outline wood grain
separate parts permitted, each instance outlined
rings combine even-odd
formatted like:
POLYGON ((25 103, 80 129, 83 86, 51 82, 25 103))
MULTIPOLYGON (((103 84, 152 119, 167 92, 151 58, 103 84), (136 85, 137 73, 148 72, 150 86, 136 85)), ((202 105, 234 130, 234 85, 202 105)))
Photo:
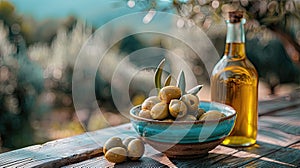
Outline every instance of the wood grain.
POLYGON ((130 161, 115 165, 107 161, 104 157, 102 151, 102 146, 107 139, 113 136, 118 136, 122 138, 129 136, 138 136, 129 124, 125 124, 120 126, 108 128, 68 138, 48 142, 41 145, 36 145, 5 153, 0 154, 0 167, 86 167, 300 167, 300 104, 299 93, 297 92, 292 95, 267 101, 260 102, 259 132, 256 145, 246 148, 231 148, 224 146, 218 146, 214 149, 206 156, 202 158, 179 160, 181 159, 170 159, 163 154, 146 145, 146 151, 144 157, 139 161, 134 162, 130 161))
POLYGON ((1 154, 0 157, 0 167, 58 167, 81 161, 98 156, 102 154, 102 145, 106 140, 112 136, 118 135, 119 137, 130 136, 136 136, 135 132, 131 130, 127 130, 130 128, 128 124, 120 126, 121 130, 119 127, 114 127, 101 130, 100 131, 90 132, 77 136, 72 137, 49 142, 42 145, 37 145, 1 154))
POLYGON ((284 148, 281 148, 278 150, 262 157, 257 160, 250 162, 242 166, 248 167, 246 166, 253 167, 299 167, 300 163, 299 156, 300 156, 300 152, 299 148, 294 148, 294 146, 300 146, 300 141, 297 142, 288 146, 284 148))
POLYGON ((300 90, 296 90, 296 91, 288 95, 281 97, 275 98, 271 100, 261 101, 259 103, 259 108, 258 106, 259 112, 259 116, 268 115, 270 115, 279 111, 283 111, 287 109, 292 108, 299 107, 300 105, 300 90))
MULTIPOLYGON (((224 146, 219 146, 210 152, 208 156, 202 158, 190 159, 180 160, 182 159, 169 159, 162 154, 152 154, 152 156, 150 151, 141 161, 137 163, 131 162, 126 162, 117 166, 128 166, 143 167, 148 165, 148 160, 152 162, 154 167, 162 167, 166 166, 171 167, 195 167, 193 166, 201 167, 236 167, 256 165, 267 166, 300 166, 300 163, 297 163, 297 159, 300 160, 300 155, 295 155, 300 151, 299 148, 299 144, 300 136, 298 135, 289 134, 288 131, 284 131, 284 128, 289 128, 288 126, 282 127, 283 131, 279 129, 272 128, 267 124, 261 124, 259 131, 259 135, 257 139, 257 144, 251 147, 245 148, 231 148, 224 146), (283 160, 285 159, 289 159, 288 157, 284 158, 284 154, 280 155, 281 151, 291 152, 295 154, 293 158, 288 161, 283 160), (298 148, 290 148, 294 146, 298 147, 298 148), (274 159, 279 156, 279 160, 274 159), (273 162, 275 163, 268 163, 273 162)), ((85 165, 88 165, 94 167, 109 165, 112 166, 111 163, 107 163, 102 155, 96 158, 97 162, 96 163, 95 159, 84 161, 85 165)), ((280 117, 284 122, 285 116, 289 117, 288 113, 281 114, 281 112, 272 114, 274 116, 267 117, 262 120, 263 122, 270 121, 276 117, 280 117)), ((300 109, 295 109, 290 112, 296 116, 300 116, 300 109)), ((83 166, 82 163, 65 166, 68 167, 74 167, 83 166)), ((281 126, 282 122, 275 122, 277 127, 281 126)), ((149 151, 149 147, 148 147, 146 151, 149 151)), ((284 123, 285 126, 289 124, 284 123)), ((292 121, 291 124, 295 124, 292 121)))

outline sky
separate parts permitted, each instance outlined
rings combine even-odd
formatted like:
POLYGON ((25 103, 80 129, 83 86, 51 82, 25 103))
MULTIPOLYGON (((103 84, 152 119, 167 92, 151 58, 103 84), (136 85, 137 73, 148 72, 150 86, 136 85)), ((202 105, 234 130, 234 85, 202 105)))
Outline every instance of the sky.
POLYGON ((97 26, 101 25, 104 22, 119 16, 133 12, 139 11, 138 7, 129 8, 124 0, 51 0, 47 1, 37 0, 10 0, 15 5, 17 12, 23 15, 29 15, 38 20, 41 20, 51 18, 64 18, 71 15, 74 15, 84 20, 97 26))
MULTIPOLYGON (((64 18, 68 16, 73 15, 94 25, 99 26, 116 17, 131 13, 143 10, 141 5, 136 5, 132 8, 128 7, 126 0, 47 0, 49 1, 41 0, 10 0, 15 6, 18 13, 22 15, 31 15, 34 19, 41 20, 51 18, 64 18)), ((159 0, 165 5, 171 2, 168 0, 159 0)))

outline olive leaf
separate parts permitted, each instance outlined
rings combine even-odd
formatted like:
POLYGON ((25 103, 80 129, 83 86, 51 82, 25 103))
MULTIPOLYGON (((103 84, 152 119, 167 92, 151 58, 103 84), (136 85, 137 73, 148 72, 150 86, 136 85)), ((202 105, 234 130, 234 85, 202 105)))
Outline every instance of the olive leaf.
POLYGON ((182 93, 182 95, 185 94, 186 85, 184 72, 185 71, 181 70, 177 80, 177 85, 176 83, 177 87, 179 87, 182 93))
POLYGON ((154 77, 154 80, 155 86, 158 90, 159 91, 162 87, 161 80, 164 64, 165 66, 165 59, 163 59, 160 63, 156 69, 154 77))
POLYGON ((164 86, 169 86, 171 82, 172 77, 171 74, 169 75, 168 76, 165 81, 164 86))
POLYGON ((198 85, 194 87, 187 92, 189 94, 195 95, 200 91, 203 86, 204 85, 198 85))

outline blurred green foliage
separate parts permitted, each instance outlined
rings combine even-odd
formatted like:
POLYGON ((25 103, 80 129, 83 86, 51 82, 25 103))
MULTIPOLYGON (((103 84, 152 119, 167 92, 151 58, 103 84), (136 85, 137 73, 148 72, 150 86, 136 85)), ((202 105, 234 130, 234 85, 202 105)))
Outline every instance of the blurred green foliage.
POLYGON ((15 13, 15 9, 13 5, 6 1, 0 1, 0 20, 2 20, 1 31, 1 40, 0 63, 0 85, 1 89, 0 94, 0 133, 2 146, 13 149, 35 143, 34 142, 33 130, 31 126, 30 116, 38 96, 43 91, 43 73, 40 66, 29 59, 27 55, 27 49, 26 44, 23 38, 23 34, 26 34, 19 25, 22 25, 22 18, 15 13))
MULTIPOLYGON (((68 23, 63 24, 55 21, 56 25, 46 21, 38 26, 34 26, 33 21, 29 22, 24 18, 17 14, 13 5, 7 1, 0 1, 0 33, 0 104, 0 141, 3 148, 14 149, 30 145, 36 143, 33 125, 32 117, 37 116, 44 111, 48 111, 46 103, 38 104, 39 99, 41 95, 45 90, 44 86, 45 82, 44 73, 44 67, 37 62, 33 61, 28 55, 28 47, 36 42, 46 42, 51 43, 59 28, 64 27, 69 30, 75 23, 74 19, 70 19, 68 23), (36 29, 42 29, 47 32, 45 37, 40 34, 36 29)), ((71 86, 67 86, 69 90, 63 90, 69 94, 71 86)), ((70 78, 72 74, 68 74, 70 78)), ((61 85, 57 88, 62 88, 61 85)))
POLYGON ((228 12, 237 10, 244 11, 244 16, 247 20, 246 26, 247 34, 247 55, 256 67, 258 71, 260 78, 268 84, 271 90, 271 94, 275 94, 275 88, 279 85, 285 83, 300 83, 300 0, 212 0, 173 0, 169 6, 163 7, 154 0, 136 0, 136 4, 145 4, 146 1, 150 4, 149 8, 153 8, 158 10, 167 11, 175 8, 185 22, 184 26, 195 25, 201 28, 205 31, 214 43, 221 55, 224 48, 225 34, 226 32, 224 19, 228 19, 228 12))
MULTIPOLYGON (((43 88, 43 76, 41 67, 30 60, 27 56, 25 44, 23 40, 19 39, 14 51, 13 51, 7 55, 3 52, 1 53, 0 64, 0 85, 1 89, 0 96, 0 105, 1 109, 0 114, 0 130, 2 145, 7 148, 15 148, 28 145, 29 144, 33 144, 33 131, 31 126, 30 117, 32 111, 38 96, 42 92, 43 88)), ((1 46, 1 48, 8 47, 10 46, 1 46)))
MULTIPOLYGON (((98 116, 93 113, 84 121, 79 121, 75 112, 72 100, 72 79, 73 69, 77 55, 81 47, 92 34, 93 28, 71 16, 62 20, 49 20, 37 21, 33 19, 18 15, 13 5, 8 1, 0 1, 0 153, 2 148, 7 149, 15 149, 37 143, 42 143, 51 139, 55 139, 73 135, 83 132, 82 124, 85 124, 86 128, 90 130, 94 130, 108 126, 103 116, 98 116)), ((111 98, 110 89, 110 84, 102 77, 100 73, 97 73, 95 81, 96 86, 95 91, 97 100, 109 111, 116 111, 111 98)), ((111 113, 108 118, 114 118, 111 120, 113 125, 119 124, 128 120, 122 119, 118 119, 111 113)))

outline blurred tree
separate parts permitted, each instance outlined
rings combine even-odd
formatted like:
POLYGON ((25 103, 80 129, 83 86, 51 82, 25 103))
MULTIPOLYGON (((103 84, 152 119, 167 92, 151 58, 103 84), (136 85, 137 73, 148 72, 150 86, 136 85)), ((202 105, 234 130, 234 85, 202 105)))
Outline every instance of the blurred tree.
POLYGON ((60 29, 65 29, 69 31, 71 31, 76 24, 77 21, 75 17, 71 16, 68 17, 60 20, 50 19, 44 20, 39 22, 31 18, 23 17, 21 27, 21 32, 24 36, 27 45, 32 45, 35 43, 45 43, 49 45, 50 45, 53 40, 55 40, 57 33, 60 29))
POLYGON ((283 45, 282 42, 276 39, 270 40, 267 45, 261 45, 258 38, 254 38, 246 41, 247 45, 246 51, 248 56, 250 60, 256 67, 258 71, 259 75, 262 79, 261 80, 265 81, 269 85, 271 94, 276 94, 275 88, 280 84, 287 83, 300 83, 300 71, 296 64, 292 62, 283 45))
POLYGON ((21 36, 11 36, 14 38, 18 38, 16 46, 7 41, 8 35, 3 25, 0 28, 1 35, 0 50, 0 108, 1 106, 0 114, 0 134, 3 147, 13 149, 29 145, 34 143, 33 131, 30 120, 30 116, 35 105, 37 97, 43 88, 43 77, 41 69, 38 65, 30 61, 27 55, 27 51, 25 43, 21 36))
MULTIPOLYGON (((74 26, 76 24, 76 20, 74 16, 70 16, 65 19, 61 20, 46 20, 42 22, 38 22, 31 18, 29 18, 21 16, 17 13, 13 4, 8 1, 4 0, 0 0, 0 20, 2 20, 6 26, 8 26, 10 35, 21 34, 25 40, 24 40, 27 46, 31 45, 37 42, 44 42, 50 44, 51 42, 55 37, 58 30, 62 28, 67 28, 65 29, 71 30, 74 26)), ((14 43, 19 43, 13 39, 9 39, 14 43)))
MULTIPOLYGON (((224 20, 228 18, 228 11, 240 10, 245 12, 245 16, 247 20, 246 24, 248 45, 247 54, 256 67, 261 78, 269 84, 272 94, 274 94, 276 86, 282 83, 299 83, 300 73, 299 74, 300 62, 300 0, 223 0, 176 0, 170 1, 169 5, 162 4, 160 0, 134 0, 135 4, 143 6, 148 10, 152 8, 163 11, 172 11, 174 8, 181 17, 184 22, 184 26, 192 25, 196 25, 203 29, 214 43, 219 52, 223 52, 224 44, 219 41, 225 41, 226 28, 224 20), (283 67, 278 71, 279 67, 283 67)), ((127 0, 128 4, 132 4, 133 0, 127 0)))
POLYGON ((5 21, 4 22, 4 24, 8 25, 12 25, 17 22, 18 23, 22 22, 21 21, 21 20, 15 13, 15 8, 10 2, 6 1, 0 1, 0 16, 1 20, 5 21))

